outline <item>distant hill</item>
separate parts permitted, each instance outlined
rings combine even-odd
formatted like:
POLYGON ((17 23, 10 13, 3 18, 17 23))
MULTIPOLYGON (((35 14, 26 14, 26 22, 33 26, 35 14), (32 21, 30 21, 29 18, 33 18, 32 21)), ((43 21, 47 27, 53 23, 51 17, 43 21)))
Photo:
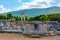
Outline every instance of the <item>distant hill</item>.
MULTIPOLYGON (((36 8, 32 9, 20 10, 11 12, 12 14, 16 16, 20 16, 21 12, 24 12, 25 15, 30 17, 31 16, 35 16, 45 14, 58 13, 60 13, 60 7, 52 7, 48 8, 40 8, 42 9, 36 8)), ((8 13, 3 13, 6 15, 8 13)))

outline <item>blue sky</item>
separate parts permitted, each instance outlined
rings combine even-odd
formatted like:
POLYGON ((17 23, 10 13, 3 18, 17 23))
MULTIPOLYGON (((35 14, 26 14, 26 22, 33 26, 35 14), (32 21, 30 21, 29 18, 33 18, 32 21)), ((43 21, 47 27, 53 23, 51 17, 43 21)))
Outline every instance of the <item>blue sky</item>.
POLYGON ((56 6, 60 7, 60 0, 0 0, 0 13, 3 13, 13 11, 22 10, 26 9, 39 8, 46 8, 56 6))

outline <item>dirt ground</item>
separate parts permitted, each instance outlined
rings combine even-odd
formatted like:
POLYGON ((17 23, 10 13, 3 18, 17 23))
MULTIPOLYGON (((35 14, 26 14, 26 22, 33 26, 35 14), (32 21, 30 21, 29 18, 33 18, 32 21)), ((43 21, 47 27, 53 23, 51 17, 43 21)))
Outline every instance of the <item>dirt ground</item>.
POLYGON ((23 37, 22 35, 15 33, 0 33, 0 40, 60 40, 60 36, 53 36, 47 37, 35 38, 31 38, 23 37))

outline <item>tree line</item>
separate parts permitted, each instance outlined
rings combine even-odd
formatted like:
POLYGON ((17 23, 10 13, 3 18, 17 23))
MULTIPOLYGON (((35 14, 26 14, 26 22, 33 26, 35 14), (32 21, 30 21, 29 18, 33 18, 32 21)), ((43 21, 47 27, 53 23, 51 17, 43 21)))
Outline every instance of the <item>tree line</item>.
MULTIPOLYGON (((51 13, 53 14, 44 15, 40 15, 32 17, 25 16, 25 20, 28 21, 56 21, 60 22, 60 13, 55 13, 57 14, 51 13)), ((21 19, 21 17, 19 16, 13 16, 12 13, 7 13, 7 15, 0 14, 0 20, 3 20, 14 19, 17 21, 20 21, 21 19)))

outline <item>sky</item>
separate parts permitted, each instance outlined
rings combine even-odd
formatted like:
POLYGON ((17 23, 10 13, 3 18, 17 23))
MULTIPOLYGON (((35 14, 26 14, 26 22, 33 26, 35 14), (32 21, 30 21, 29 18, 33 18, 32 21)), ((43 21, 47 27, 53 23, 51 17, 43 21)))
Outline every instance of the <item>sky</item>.
POLYGON ((60 0, 0 0, 0 13, 2 13, 14 11, 27 9, 38 8, 46 8, 55 6, 60 7, 60 0))

